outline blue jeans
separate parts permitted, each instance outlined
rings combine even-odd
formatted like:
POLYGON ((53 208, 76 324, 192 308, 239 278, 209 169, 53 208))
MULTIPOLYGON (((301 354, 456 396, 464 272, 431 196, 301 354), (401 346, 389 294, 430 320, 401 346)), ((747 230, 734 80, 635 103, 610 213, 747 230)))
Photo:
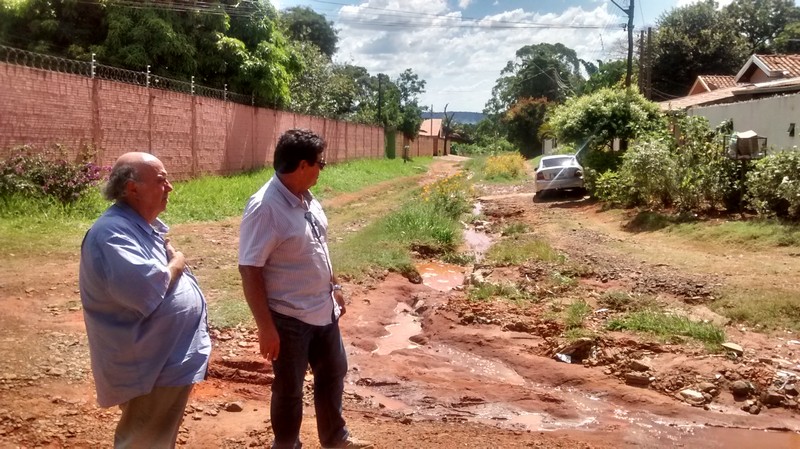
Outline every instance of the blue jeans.
POLYGON ((344 380, 348 367, 339 327, 337 322, 324 326, 315 326, 273 311, 272 317, 280 338, 280 351, 278 359, 273 362, 274 378, 270 411, 272 428, 275 438, 272 449, 297 449, 302 447, 299 437, 303 411, 303 385, 307 368, 310 364, 314 378, 314 401, 319 439, 322 446, 333 445, 348 438, 348 434, 342 414, 342 398, 344 387, 344 380))

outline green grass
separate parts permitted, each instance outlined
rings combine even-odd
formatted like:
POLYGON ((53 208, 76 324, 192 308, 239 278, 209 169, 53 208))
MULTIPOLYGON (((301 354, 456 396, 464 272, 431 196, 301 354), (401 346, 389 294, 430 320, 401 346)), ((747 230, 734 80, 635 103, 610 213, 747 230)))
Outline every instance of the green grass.
POLYGON ((106 208, 107 204, 95 190, 90 194, 72 204, 64 205, 55 200, 46 198, 26 198, 18 195, 0 198, 0 247, 5 254, 30 255, 54 253, 61 254, 72 254, 79 247, 84 234, 96 217, 106 208))
POLYGON ((567 329, 574 329, 583 327, 583 322, 593 311, 587 302, 581 299, 573 302, 565 308, 565 315, 564 322, 567 329))
POLYGON ((716 222, 699 220, 690 216, 676 216, 647 211, 639 213, 625 225, 625 229, 634 232, 646 232, 661 231, 696 241, 755 248, 785 247, 787 246, 800 247, 800 225, 789 223, 783 223, 776 220, 762 219, 716 222))
POLYGON ((720 299, 713 302, 709 307, 714 311, 736 322, 745 324, 751 327, 758 325, 760 330, 786 330, 800 331, 800 298, 793 292, 779 290, 757 291, 737 290, 724 292, 720 299))
POLYGON ((775 247, 800 247, 800 226, 793 224, 785 224, 772 220, 759 220, 745 221, 729 221, 717 224, 705 223, 687 223, 678 225, 673 228, 669 228, 670 232, 699 241, 712 242, 729 245, 730 244, 755 248, 760 247, 764 248, 775 247))
POLYGON ((350 193, 358 191, 368 186, 400 177, 406 177, 423 174, 427 171, 433 159, 432 157, 419 157, 414 159, 412 163, 404 163, 402 159, 362 159, 340 164, 329 165, 320 173, 320 177, 316 186, 311 191, 320 198, 329 198, 342 193, 350 193))
POLYGON ((501 232, 501 235, 506 236, 510 236, 520 234, 524 234, 529 232, 529 228, 527 224, 520 222, 511 222, 505 226, 501 232))
MULTIPOLYGON (((174 184, 175 189, 170 196, 170 203, 167 209, 162 215, 163 220, 170 223, 213 221, 240 215, 248 198, 273 176, 274 172, 270 167, 261 170, 229 176, 209 176, 174 184)), ((400 160, 378 159, 363 159, 345 163, 329 165, 321 172, 318 182, 311 190, 319 198, 329 198, 344 193, 355 192, 367 186, 399 177, 413 176, 425 172, 433 158, 417 158, 413 164, 404 163, 400 160)))
POLYGON ((491 155, 482 155, 478 156, 472 156, 471 159, 464 163, 464 169, 472 173, 472 180, 475 182, 480 182, 492 184, 516 184, 525 179, 526 175, 524 171, 517 176, 500 176, 488 177, 486 173, 487 161, 491 155))
POLYGON ((247 303, 241 294, 236 294, 232 295, 226 295, 218 298, 212 302, 209 302, 208 309, 209 324, 214 328, 221 329, 227 329, 242 326, 249 327, 254 327, 255 323, 247 303))
POLYGON ((548 242, 531 234, 523 234, 519 235, 514 235, 501 240, 490 247, 486 254, 485 259, 487 263, 498 265, 514 265, 523 263, 530 260, 536 260, 548 262, 563 263, 566 259, 550 246, 548 242))
POLYGON ((660 306, 654 297, 649 295, 640 295, 634 294, 624 291, 611 291, 602 294, 598 300, 599 305, 615 311, 627 312, 651 310, 659 310, 660 306))
POLYGON ((486 301, 495 298, 500 298, 514 302, 520 305, 526 302, 533 300, 534 296, 527 292, 510 283, 495 284, 489 283, 483 283, 468 290, 468 298, 473 301, 486 301))
POLYGON ((332 261, 339 274, 352 278, 360 278, 373 271, 387 269, 403 273, 413 270, 411 255, 412 250, 427 256, 439 256, 453 252, 462 238, 458 222, 438 212, 429 204, 412 198, 398 210, 370 224, 360 232, 344 236, 342 240, 330 243, 332 261))
POLYGON ((725 341, 725 333, 721 327, 710 323, 692 321, 686 317, 655 311, 640 311, 627 314, 619 318, 612 319, 607 326, 609 330, 627 330, 651 334, 669 341, 675 337, 688 337, 710 346, 719 345, 725 341))
POLYGON ((241 214, 247 199, 261 187, 274 173, 271 168, 229 176, 208 176, 173 184, 174 189, 171 193, 167 210, 160 215, 161 219, 170 224, 175 224, 189 222, 216 221, 241 214))

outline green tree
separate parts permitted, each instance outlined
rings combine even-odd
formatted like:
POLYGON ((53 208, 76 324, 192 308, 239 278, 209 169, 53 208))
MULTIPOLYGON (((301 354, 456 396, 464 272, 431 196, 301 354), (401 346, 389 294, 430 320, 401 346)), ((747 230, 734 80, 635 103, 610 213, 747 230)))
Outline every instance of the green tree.
POLYGON ((251 93, 260 105, 283 106, 288 104, 290 99, 289 84, 301 66, 298 58, 293 58, 287 49, 287 42, 276 26, 278 12, 267 2, 252 2, 248 10, 229 16, 223 4, 218 2, 211 6, 215 10, 169 9, 154 3, 146 3, 141 7, 132 8, 127 4, 111 4, 108 9, 108 36, 97 51, 101 62, 139 71, 149 65, 153 74, 189 81, 193 75, 196 82, 221 89, 227 84, 228 90, 246 95, 251 93))
POLYGON ((735 27, 746 41, 750 53, 770 53, 774 51, 774 40, 789 23, 800 20, 800 10, 795 5, 793 0, 735 0, 725 8, 725 12, 731 19, 735 27))
POLYGON ((777 53, 784 54, 800 53, 800 22, 794 22, 785 26, 775 39, 774 44, 774 49, 777 53))
POLYGON ((487 104, 484 112, 491 114, 501 114, 523 98, 544 98, 556 102, 562 101, 569 95, 573 94, 579 88, 583 81, 580 71, 581 61, 573 50, 559 43, 555 44, 543 43, 521 47, 517 50, 515 60, 508 62, 503 70, 492 91, 492 97, 487 104))
POLYGON ((87 60, 91 58, 91 47, 99 44, 105 39, 107 31, 106 10, 106 2, 85 2, 74 0, 0 0, 0 40, 5 44, 38 52, 87 60))
POLYGON ((408 68, 401 74, 395 82, 396 87, 399 95, 398 98, 400 114, 400 120, 398 124, 398 129, 408 138, 413 140, 418 135, 421 123, 423 122, 422 113, 426 108, 420 107, 418 103, 418 95, 424 93, 425 84, 425 80, 420 79, 418 75, 414 73, 412 69, 408 68))
POLYGON ((284 10, 281 15, 281 25, 285 28, 287 36, 296 41, 308 42, 312 43, 318 47, 322 53, 330 59, 336 53, 338 40, 337 32, 334 28, 334 23, 326 20, 324 16, 307 7, 298 6, 284 10))
POLYGON ((730 17, 717 10, 717 3, 712 0, 705 0, 688 6, 671 10, 660 17, 658 21, 658 31, 655 36, 653 47, 652 83, 658 98, 663 99, 686 95, 698 75, 727 75, 736 73, 749 55, 747 45, 744 40, 738 33, 730 17))
POLYGON ((296 41, 289 44, 293 52, 300 60, 302 69, 290 84, 291 94, 290 109, 300 113, 335 118, 343 118, 355 110, 359 87, 357 78, 351 76, 350 67, 332 64, 327 56, 323 55, 315 45, 307 42, 296 41))
POLYGON ((504 117, 508 132, 508 140, 518 146, 522 154, 528 158, 541 154, 541 139, 539 136, 539 130, 545 121, 545 116, 550 103, 546 98, 523 98, 509 108, 504 117))
POLYGON ((112 5, 108 11, 108 34, 106 40, 98 50, 98 56, 103 63, 142 72, 149 65, 153 74, 187 80, 197 72, 197 62, 199 58, 194 41, 185 28, 189 23, 176 12, 153 7, 137 8, 130 8, 126 6, 112 5))
MULTIPOLYGON (((624 82, 628 63, 624 60, 614 60, 606 62, 599 61, 595 69, 589 73, 590 75, 582 87, 581 94, 590 94, 602 88, 617 88, 624 87, 624 82)), ((636 65, 633 69, 636 70, 636 65)))
POLYGON ((564 104, 554 107, 548 118, 548 125, 558 140, 568 143, 573 143, 580 147, 587 141, 592 148, 610 148, 614 139, 630 140, 651 133, 664 132, 666 125, 658 105, 645 99, 641 94, 628 90, 604 88, 592 94, 568 99, 564 104))

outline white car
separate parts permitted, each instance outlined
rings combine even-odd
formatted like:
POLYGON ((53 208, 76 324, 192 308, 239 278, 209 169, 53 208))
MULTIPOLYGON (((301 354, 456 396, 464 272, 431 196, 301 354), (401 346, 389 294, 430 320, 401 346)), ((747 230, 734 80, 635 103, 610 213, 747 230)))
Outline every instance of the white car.
POLYGON ((535 194, 539 194, 546 191, 569 190, 583 190, 584 186, 583 169, 574 155, 554 155, 542 157, 535 172, 535 194))

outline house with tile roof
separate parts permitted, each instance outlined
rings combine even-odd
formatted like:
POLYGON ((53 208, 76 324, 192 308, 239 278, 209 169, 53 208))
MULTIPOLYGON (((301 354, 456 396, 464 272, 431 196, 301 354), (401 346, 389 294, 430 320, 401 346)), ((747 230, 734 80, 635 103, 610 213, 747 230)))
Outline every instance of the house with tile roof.
POLYGON ((426 119, 421 123, 419 131, 419 135, 426 136, 436 136, 441 138, 445 137, 442 134, 442 123, 443 119, 439 118, 433 119, 426 119))
POLYGON ((800 54, 789 55, 752 55, 734 77, 710 76, 699 76, 687 96, 659 103, 664 112, 675 111, 684 111, 689 115, 698 115, 706 117, 712 127, 726 120, 732 120, 736 131, 754 130, 759 136, 767 137, 769 146, 776 148, 790 148, 800 144, 800 126, 796 138, 795 125, 800 123, 800 54))
POLYGON ((752 55, 735 76, 720 75, 700 75, 694 83, 687 96, 660 102, 661 109, 665 111, 676 110, 685 110, 691 107, 738 102, 788 93, 800 91, 800 54, 789 54, 785 55, 752 55))
POLYGON ((696 95, 702 93, 711 92, 723 88, 733 87, 737 85, 734 75, 699 75, 689 92, 688 96, 696 95))

